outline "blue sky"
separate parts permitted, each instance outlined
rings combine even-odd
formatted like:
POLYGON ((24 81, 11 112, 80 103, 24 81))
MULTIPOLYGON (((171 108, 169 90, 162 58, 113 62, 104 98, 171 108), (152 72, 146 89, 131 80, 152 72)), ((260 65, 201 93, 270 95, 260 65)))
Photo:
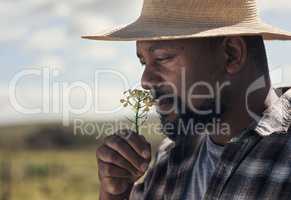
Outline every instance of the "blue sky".
MULTIPOLYGON (((46 119, 56 119, 61 117, 59 113, 35 114, 25 115, 17 112, 10 103, 8 86, 15 74, 25 69, 36 69, 41 70, 46 67, 59 70, 59 74, 54 82, 63 82, 72 83, 80 80, 89 85, 93 84, 95 69, 109 69, 116 70, 127 78, 129 86, 138 83, 142 69, 135 56, 135 42, 102 42, 83 40, 79 36, 86 34, 92 34, 111 27, 133 21, 138 16, 142 6, 142 1, 122 0, 17 0, 0 0, 0 23, 1 27, 0 38, 0 64, 2 71, 0 75, 0 123, 3 124, 24 121, 32 121, 46 119)), ((280 85, 291 85, 291 65, 290 60, 291 42, 284 42, 275 41, 266 43, 270 69, 277 69, 281 66, 281 71, 273 70, 273 80, 280 85)), ((259 6, 263 20, 275 26, 291 31, 291 1, 287 0, 265 1, 259 0, 259 6)), ((98 97, 100 110, 111 110, 118 107, 120 95, 125 88, 120 79, 111 75, 100 78, 98 97)), ((25 107, 38 108, 42 103, 40 78, 30 77, 22 81, 17 90, 17 95, 25 107)), ((85 100, 80 91, 76 90, 70 96, 72 105, 76 108, 80 105, 84 104, 85 100)), ((81 117, 112 117, 113 113, 103 114, 97 114, 89 110, 81 117)), ((52 104, 58 104, 58 99, 53 99, 52 104)))

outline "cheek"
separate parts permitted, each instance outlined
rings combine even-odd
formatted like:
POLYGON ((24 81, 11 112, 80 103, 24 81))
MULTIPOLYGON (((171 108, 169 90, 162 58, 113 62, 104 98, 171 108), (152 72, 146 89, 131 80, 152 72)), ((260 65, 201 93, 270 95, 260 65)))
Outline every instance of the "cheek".
POLYGON ((187 92, 183 101, 192 111, 200 110, 200 109, 203 105, 207 105, 210 102, 215 99, 215 93, 212 88, 209 87, 204 85, 198 84, 196 85, 195 85, 187 91, 187 92))
MULTIPOLYGON (((204 57, 203 58, 199 58, 190 60, 186 70, 186 86, 188 90, 192 87, 195 87, 195 85, 205 85, 209 87, 213 87, 213 76, 215 73, 215 66, 211 60, 211 59, 212 58, 208 59, 204 57)), ((197 88, 197 91, 201 92, 203 95, 203 89, 197 88)))
POLYGON ((185 90, 185 95, 183 99, 183 103, 184 102, 189 106, 190 104, 195 107, 197 108, 205 103, 205 101, 210 101, 208 100, 214 98, 215 94, 215 85, 214 85, 211 77, 211 73, 210 73, 205 69, 200 69, 196 68, 196 70, 190 70, 186 73, 185 90))
POLYGON ((159 73, 161 78, 163 79, 163 84, 171 88, 174 94, 179 96, 181 93, 182 88, 185 81, 185 77, 184 79, 183 77, 185 73, 183 72, 185 71, 183 65, 179 60, 175 60, 170 63, 166 64, 163 66, 161 66, 161 69, 159 73))
POLYGON ((186 59, 179 58, 181 59, 176 59, 175 62, 172 62, 165 67, 163 71, 163 78, 173 89, 174 94, 180 97, 181 97, 182 101, 186 100, 185 99, 185 94, 186 94, 189 87, 194 83, 198 81, 197 79, 197 75, 193 72, 193 67, 188 63, 183 61, 186 59))

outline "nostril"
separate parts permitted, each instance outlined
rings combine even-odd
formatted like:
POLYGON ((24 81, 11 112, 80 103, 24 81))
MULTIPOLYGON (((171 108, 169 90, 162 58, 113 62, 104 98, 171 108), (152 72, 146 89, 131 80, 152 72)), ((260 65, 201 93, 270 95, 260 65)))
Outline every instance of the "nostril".
POLYGON ((144 81, 142 81, 141 84, 142 88, 146 90, 151 90, 152 86, 151 88, 151 83, 144 81))
POLYGON ((147 67, 146 67, 142 75, 141 82, 141 87, 146 90, 151 90, 155 88, 156 86, 162 82, 162 78, 161 77, 154 69, 147 67))
POLYGON ((152 77, 148 71, 146 70, 145 70, 142 76, 141 83, 142 88, 146 90, 150 90, 152 87, 152 82, 151 84, 152 77))

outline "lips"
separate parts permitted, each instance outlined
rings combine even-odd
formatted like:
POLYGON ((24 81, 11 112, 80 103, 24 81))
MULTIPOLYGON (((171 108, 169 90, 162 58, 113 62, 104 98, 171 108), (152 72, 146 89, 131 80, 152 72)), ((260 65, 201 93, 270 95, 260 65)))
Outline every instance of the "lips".
POLYGON ((172 112, 173 112, 174 101, 173 98, 162 98, 157 100, 156 99, 157 113, 158 113, 162 115, 167 115, 171 113, 172 112))
POLYGON ((175 101, 175 98, 171 91, 166 89, 167 88, 158 88, 160 89, 155 88, 157 89, 152 89, 151 92, 152 95, 155 100, 155 104, 157 108, 157 112, 160 114, 165 114, 165 113, 169 114, 169 111, 173 110, 173 106, 175 101))
POLYGON ((172 104, 173 102, 173 98, 162 98, 157 100, 157 104, 160 106, 161 105, 168 104, 172 104))

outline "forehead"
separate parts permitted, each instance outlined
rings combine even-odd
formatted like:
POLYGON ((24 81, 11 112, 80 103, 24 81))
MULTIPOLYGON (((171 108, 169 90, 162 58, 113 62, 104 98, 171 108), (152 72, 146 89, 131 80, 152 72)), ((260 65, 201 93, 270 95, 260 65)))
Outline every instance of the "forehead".
POLYGON ((155 41, 138 41, 136 42, 136 46, 137 52, 146 51, 153 51, 157 49, 175 49, 180 47, 184 45, 185 43, 185 41, 183 40, 159 40, 155 41))

